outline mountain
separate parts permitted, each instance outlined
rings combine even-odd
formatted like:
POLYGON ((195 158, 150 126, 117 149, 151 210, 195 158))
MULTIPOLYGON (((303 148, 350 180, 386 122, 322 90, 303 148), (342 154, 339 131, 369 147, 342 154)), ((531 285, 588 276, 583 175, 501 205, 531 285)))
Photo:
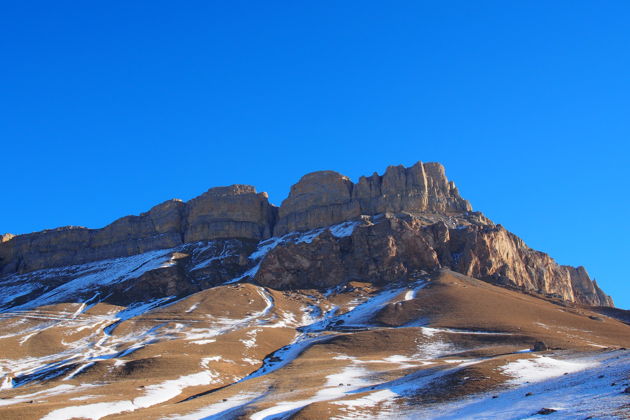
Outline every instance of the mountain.
POLYGON ((512 418, 531 414, 532 405, 578 415, 624 414, 623 389, 628 386, 630 331, 628 312, 613 307, 613 302, 588 275, 583 267, 562 266, 470 207, 439 163, 418 163, 408 168, 396 165, 355 182, 332 170, 302 176, 279 207, 269 203, 267 195, 246 184, 214 188, 187 202, 168 200, 139 215, 124 217, 101 229, 66 227, 23 235, 3 235, 0 244, 0 343, 5 350, 0 359, 0 415, 4 418, 267 418, 357 418, 394 416, 456 418, 459 411, 471 416, 512 418), (586 403, 584 408, 568 402, 566 395, 586 403))
POLYGON ((269 204, 266 193, 257 193, 254 187, 242 185, 214 188, 187 203, 177 200, 167 201, 138 216, 123 217, 102 229, 68 227, 17 236, 5 235, 0 247, 0 270, 4 284, 18 285, 26 281, 33 290, 18 300, 9 295, 7 305, 33 300, 33 296, 49 290, 56 280, 65 282, 73 275, 66 270, 64 276, 54 275, 55 279, 40 281, 40 276, 49 276, 49 268, 58 273, 59 268, 136 255, 158 250, 170 253, 173 263, 165 285, 149 297, 163 297, 167 293, 188 293, 240 277, 274 288, 331 287, 354 279, 382 284, 407 278, 415 272, 446 268, 470 276, 526 291, 556 296, 567 301, 600 306, 613 306, 613 302, 589 277, 585 269, 558 265, 548 255, 530 249, 519 238, 472 209, 470 204, 460 196, 453 182, 449 182, 441 164, 420 162, 409 168, 390 166, 383 176, 361 177, 356 185, 343 175, 330 171, 317 172, 306 175, 292 187, 288 197, 279 208, 269 204), (311 231, 318 240, 296 242, 291 239, 294 233, 311 231), (264 249, 266 258, 257 262, 251 256, 256 247, 264 249), (202 268, 196 261, 205 258, 214 258, 202 268))

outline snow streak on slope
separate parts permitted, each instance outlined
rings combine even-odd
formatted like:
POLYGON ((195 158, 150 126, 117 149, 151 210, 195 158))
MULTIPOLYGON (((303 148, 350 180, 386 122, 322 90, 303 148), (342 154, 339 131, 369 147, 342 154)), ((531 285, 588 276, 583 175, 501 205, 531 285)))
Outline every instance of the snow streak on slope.
POLYGON ((19 286, 4 285, 0 291, 0 305, 9 303, 15 299, 16 295, 11 295, 16 287, 23 287, 26 282, 26 290, 21 294, 26 294, 38 288, 35 284, 45 285, 47 279, 71 275, 75 278, 61 285, 22 305, 12 308, 13 311, 22 310, 63 302, 71 302, 79 294, 86 294, 99 288, 127 281, 141 276, 147 272, 169 265, 173 249, 153 251, 128 257, 100 261, 81 265, 40 270, 30 273, 9 277, 5 282, 19 283, 19 286), (29 284, 24 280, 30 280, 29 284))
MULTIPOLYGON (((313 318, 310 313, 308 318, 312 323, 298 328, 302 332, 292 343, 281 348, 269 355, 263 362, 263 366, 235 384, 240 384, 258 378, 269 375, 288 366, 313 345, 335 338, 339 334, 329 333, 327 329, 339 324, 342 319, 352 325, 368 328, 373 327, 368 321, 375 316, 379 310, 397 297, 408 291, 416 291, 424 287, 424 282, 418 282, 409 286, 387 289, 371 297, 367 297, 364 302, 341 316, 335 316, 336 308, 325 312, 320 310, 321 318, 313 318)), ((370 371, 366 367, 366 362, 351 359, 348 365, 340 372, 329 375, 325 386, 313 396, 305 400, 283 402, 275 406, 252 415, 252 419, 276 418, 276 416, 285 417, 313 402, 326 401, 352 394, 361 388, 375 383, 365 379, 370 376, 370 371), (338 389, 341 381, 350 383, 342 389, 338 389)), ((246 401, 238 397, 239 404, 235 405, 219 403, 202 410, 198 413, 213 413, 209 418, 216 419, 226 418, 237 409, 241 410, 257 402, 266 401, 265 395, 251 394, 253 399, 246 401), (225 411, 221 411, 219 407, 226 407, 225 411)), ((396 358, 386 361, 388 365, 412 366, 424 365, 424 360, 410 365, 407 359, 401 361, 396 358)))
POLYGON ((56 410, 43 417, 42 420, 64 420, 74 418, 86 418, 96 420, 109 415, 132 411, 153 406, 170 400, 180 394, 183 389, 193 386, 206 385, 213 383, 217 378, 217 374, 210 371, 206 371, 195 374, 183 376, 173 380, 169 380, 159 384, 147 386, 145 390, 145 394, 131 400, 127 400, 103 403, 99 403, 67 407, 56 410))
POLYGON ((256 265, 241 275, 227 282, 226 284, 234 283, 248 278, 252 279, 256 275, 265 256, 273 249, 280 245, 291 243, 297 244, 304 243, 310 243, 325 231, 330 230, 331 234, 338 238, 350 236, 354 230, 361 222, 356 221, 351 222, 346 222, 326 228, 321 228, 303 232, 292 232, 280 237, 273 237, 261 242, 256 250, 249 256, 249 260, 256 261, 256 265))
MULTIPOLYGON (((51 322, 45 322, 36 328, 35 334, 40 334, 50 330, 70 329, 79 332, 83 329, 91 330, 90 334, 75 341, 61 341, 65 350, 42 357, 30 357, 19 359, 0 359, 0 375, 5 376, 4 380, 5 388, 17 388, 33 382, 48 380, 65 375, 70 379, 97 361, 102 360, 123 358, 142 348, 156 340, 158 327, 154 327, 121 336, 111 336, 110 332, 118 323, 117 314, 96 316, 84 316, 78 319, 59 320, 55 319, 51 322)), ((137 308, 133 312, 136 316, 142 314, 137 308)), ((150 309, 154 306, 150 305, 144 308, 150 309)), ((130 313, 125 316, 130 317, 130 313)))

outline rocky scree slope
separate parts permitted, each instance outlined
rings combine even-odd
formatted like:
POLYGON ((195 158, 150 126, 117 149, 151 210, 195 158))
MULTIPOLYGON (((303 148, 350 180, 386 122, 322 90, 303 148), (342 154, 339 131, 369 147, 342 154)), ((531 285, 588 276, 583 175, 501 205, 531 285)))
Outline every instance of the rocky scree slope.
POLYGON ((186 295, 215 285, 246 280, 276 289, 327 288, 353 281, 365 281, 382 285, 397 281, 414 280, 425 273, 444 268, 501 285, 586 305, 613 306, 613 302, 589 277, 585 269, 559 265, 548 255, 531 249, 519 238, 477 212, 460 195, 440 164, 419 162, 411 167, 391 166, 384 174, 361 177, 357 183, 336 172, 324 171, 307 174, 294 186, 280 207, 270 204, 266 193, 257 193, 254 187, 243 185, 213 188, 191 201, 169 200, 138 216, 126 216, 101 229, 66 227, 23 235, 3 235, 0 244, 0 283, 6 292, 0 299, 0 308, 18 307, 28 303, 47 304, 91 297, 122 305, 143 300, 186 295), (113 281, 99 283, 98 274, 119 266, 113 281))

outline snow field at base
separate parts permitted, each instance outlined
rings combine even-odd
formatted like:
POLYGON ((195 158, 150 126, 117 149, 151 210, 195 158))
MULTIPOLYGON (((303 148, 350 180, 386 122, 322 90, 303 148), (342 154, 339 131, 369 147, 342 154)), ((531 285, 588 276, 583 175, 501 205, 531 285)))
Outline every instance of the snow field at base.
MULTIPOLYGON (((229 413, 236 413, 234 409, 252 408, 258 403, 276 402, 271 406, 254 413, 251 418, 255 420, 284 418, 312 403, 326 401, 343 406, 344 415, 340 418, 362 418, 373 413, 368 409, 377 407, 385 419, 393 415, 405 415, 409 418, 418 418, 418 414, 405 413, 395 402, 399 397, 410 395, 440 377, 479 362, 484 359, 442 359, 448 364, 438 368, 430 367, 437 359, 454 352, 455 348, 439 339, 440 334, 501 335, 509 334, 500 332, 421 327, 419 333, 431 339, 428 343, 424 340, 418 344, 417 353, 411 356, 393 355, 382 360, 364 361, 341 355, 334 359, 346 359, 351 362, 339 372, 328 375, 326 384, 307 399, 276 401, 277 397, 257 394, 249 401, 238 394, 219 405, 214 404, 199 412, 212 413, 208 418, 213 419, 229 418, 229 413), (372 383, 369 379, 373 372, 368 368, 371 363, 380 364, 384 363, 397 364, 397 369, 422 368, 413 373, 384 384, 372 383), (220 411, 219 406, 230 407, 225 411, 220 411), (232 398, 236 398, 237 404, 229 404, 232 398), (359 393, 364 394, 354 398, 359 393)), ((564 378, 601 365, 601 360, 574 359, 546 356, 537 356, 530 359, 522 359, 504 366, 504 371, 515 379, 506 386, 530 386, 527 382, 552 380, 560 375, 564 378)), ((334 309, 322 315, 320 319, 312 319, 313 324, 299 329, 310 334, 312 343, 300 337, 290 345, 273 353, 276 359, 275 364, 266 365, 239 382, 268 374, 287 365, 322 336, 311 336, 344 316, 336 316, 334 309)), ((392 303, 402 292, 406 298, 410 290, 389 289, 369 298, 344 315, 346 320, 354 325, 370 326, 367 320, 387 303, 392 303)), ((458 408, 458 413, 449 418, 462 418, 458 408)), ((515 354, 531 353, 528 348, 515 354)), ((443 404, 435 408, 441 409, 449 404, 443 404)), ((425 414, 427 418, 433 418, 433 414, 425 414)), ((502 418, 504 417, 482 417, 481 418, 502 418)))
MULTIPOLYGON (((428 408, 409 411, 395 404, 396 398, 412 395, 440 377, 464 367, 482 361, 457 361, 452 368, 423 369, 386 383, 375 383, 370 380, 372 372, 364 368, 372 362, 359 360, 345 356, 337 356, 337 360, 347 359, 350 363, 338 372, 328 375, 325 385, 310 398, 292 401, 280 401, 251 415, 251 420, 267 420, 282 418, 296 412, 312 403, 326 401, 343 407, 341 415, 336 417, 341 419, 388 418, 395 416, 412 419, 423 418, 456 420, 464 418, 487 419, 522 419, 534 416, 539 409, 554 408, 563 419, 583 419, 591 414, 596 418, 621 418, 612 413, 628 401, 622 392, 629 379, 630 367, 630 352, 617 351, 584 358, 574 358, 542 356, 528 364, 521 363, 533 359, 525 359, 507 364, 504 369, 513 374, 517 380, 503 389, 487 395, 477 395, 450 403, 433 404, 428 408), (377 407, 380 414, 376 416, 369 410, 377 407), (538 382, 532 384, 527 382, 533 379, 538 382), (616 382, 617 387, 610 385, 616 382), (552 365, 555 369, 548 370, 552 365)), ((407 358, 400 356, 392 356, 389 362, 406 362, 407 358)), ((253 405, 253 400, 247 404, 239 399, 241 406, 253 405)), ((378 364, 384 361, 371 361, 378 364)), ((260 395, 256 402, 261 402, 260 395)), ((276 399, 269 397, 270 402, 276 399)))
MULTIPOLYGON (((414 419, 417 414, 401 413, 394 401, 399 397, 412 393, 432 380, 453 370, 474 362, 462 360, 450 360, 454 368, 435 371, 427 369, 384 384, 375 384, 365 379, 371 372, 368 368, 371 363, 385 363, 396 364, 402 368, 431 364, 431 360, 449 353, 454 350, 438 340, 440 334, 500 334, 486 331, 467 331, 423 327, 418 330, 422 335, 436 339, 429 343, 419 344, 417 353, 412 356, 392 355, 382 360, 364 361, 347 358, 351 362, 338 373, 328 374, 326 384, 309 398, 297 401, 281 401, 254 414, 252 418, 268 419, 285 416, 313 402, 330 401, 343 407, 344 418, 363 418, 364 410, 376 407, 384 416, 404 414, 414 419)), ((91 406, 93 419, 95 413, 121 413, 162 403, 178 395, 186 387, 201 383, 181 378, 149 387, 145 391, 145 395, 132 400, 107 403, 96 403, 73 407, 67 407, 67 411, 50 412, 50 419, 65 418, 80 412, 85 416, 84 407, 91 406)), ((554 375, 563 374, 566 370, 577 371, 598 365, 597 361, 583 360, 565 360, 547 356, 541 356, 530 359, 520 360, 504 366, 504 370, 514 377, 515 385, 534 380, 547 381, 552 371, 554 375)), ((230 418, 229 413, 237 409, 267 400, 270 396, 249 393, 247 398, 238 396, 218 404, 214 404, 199 411, 198 417, 185 416, 180 418, 200 418, 205 415, 214 418, 230 418)), ((266 375, 284 367, 297 357, 319 337, 306 341, 299 337, 294 343, 274 353, 280 362, 263 367, 244 380, 266 375)), ((397 289, 383 291, 355 307, 356 312, 348 318, 361 321, 366 326, 368 308, 378 311, 385 304, 408 291, 397 289)), ((258 290, 267 306, 255 315, 269 314, 273 306, 273 300, 262 288, 258 290)), ((317 318, 308 317, 304 319, 320 323, 330 315, 325 314, 317 318)), ((218 357, 209 357, 203 367, 207 369, 218 357)), ((214 376, 204 376, 206 382, 211 382, 214 376)), ((448 418, 460 418, 458 414, 454 415, 444 414, 448 418)), ((448 410, 448 406, 440 406, 440 410, 448 410)))
POLYGON ((515 361, 513 366, 507 365, 509 371, 513 372, 516 376, 511 389, 501 390, 483 395, 477 395, 457 401, 433 406, 429 409, 403 413, 403 418, 414 419, 426 416, 438 420, 455 420, 464 418, 477 419, 494 419, 511 420, 537 418, 536 413, 543 408, 549 408, 558 411, 544 418, 559 418, 571 420, 582 420, 586 418, 607 419, 618 419, 627 417, 630 413, 628 406, 628 396, 622 392, 630 381, 630 351, 617 350, 587 357, 569 358, 553 358, 546 356, 543 364, 534 362, 528 365, 515 361), (573 373, 558 373, 561 367, 574 367, 573 373), (544 365, 557 367, 548 371, 544 365), (535 379, 534 383, 526 383, 530 379, 535 379))
POLYGON ((521 385, 526 383, 543 381, 547 379, 563 375, 566 373, 572 373, 587 369, 598 364, 590 360, 567 360, 557 359, 547 356, 537 356, 527 359, 521 359, 511 363, 503 367, 502 371, 506 374, 514 378, 510 383, 521 385))

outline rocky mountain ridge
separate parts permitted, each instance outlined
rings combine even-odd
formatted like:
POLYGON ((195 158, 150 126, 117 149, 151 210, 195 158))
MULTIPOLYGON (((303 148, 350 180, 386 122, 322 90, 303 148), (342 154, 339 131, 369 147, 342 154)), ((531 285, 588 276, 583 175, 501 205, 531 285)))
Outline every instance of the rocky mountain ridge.
POLYGON ((254 187, 243 185, 234 185, 226 187, 216 187, 185 203, 176 199, 166 201, 137 216, 126 216, 101 229, 91 229, 80 227, 65 227, 22 235, 18 235, 0 244, 0 274, 28 272, 44 268, 64 266, 140 254, 152 250, 170 248, 186 243, 221 238, 244 238, 258 241, 270 237, 277 209, 268 202, 267 193, 257 193, 254 187))
POLYGON ((470 204, 461 198, 453 183, 447 180, 442 164, 417 162, 413 167, 390 166, 382 177, 376 174, 368 178, 362 177, 356 187, 347 177, 332 171, 320 171, 306 175, 291 188, 291 193, 279 208, 269 203, 267 193, 257 193, 254 186, 238 185, 211 188, 205 193, 187 202, 175 199, 164 202, 137 216, 126 216, 101 229, 92 229, 70 226, 22 235, 4 235, 0 248, 0 274, 15 272, 23 273, 39 269, 127 256, 197 241, 234 238, 260 240, 294 231, 300 231, 327 226, 364 215, 373 215, 386 212, 464 212, 471 209, 470 204))
MULTIPOLYGON (((306 175, 297 183, 279 208, 270 204, 265 193, 257 193, 254 187, 243 185, 213 188, 191 201, 169 200, 138 216, 127 216, 101 229, 69 227, 16 236, 3 235, 0 245, 0 283, 13 284, 29 272, 36 279, 38 270, 84 264, 108 259, 129 257, 158 250, 167 250, 173 263, 159 268, 160 276, 149 273, 151 288, 138 281, 137 292, 156 296, 185 294, 235 279, 247 279, 275 289, 327 288, 353 281, 367 281, 379 284, 412 279, 423 273, 444 268, 501 285, 558 297, 567 301, 599 306, 613 306, 612 302, 590 278, 583 267, 576 268, 559 265, 546 254, 530 249, 518 237, 476 212, 447 178, 441 164, 419 162, 411 167, 391 166, 384 174, 361 177, 356 184, 344 176, 332 171, 321 171, 306 175), (210 262, 199 269, 199 255, 203 255, 210 262), (162 282, 165 287, 154 287, 156 282, 162 282), (303 232, 300 240, 293 232, 303 232)), ((50 290, 53 283, 47 279, 35 294, 50 290)), ((73 275, 58 277, 58 284, 73 280, 73 275)))

